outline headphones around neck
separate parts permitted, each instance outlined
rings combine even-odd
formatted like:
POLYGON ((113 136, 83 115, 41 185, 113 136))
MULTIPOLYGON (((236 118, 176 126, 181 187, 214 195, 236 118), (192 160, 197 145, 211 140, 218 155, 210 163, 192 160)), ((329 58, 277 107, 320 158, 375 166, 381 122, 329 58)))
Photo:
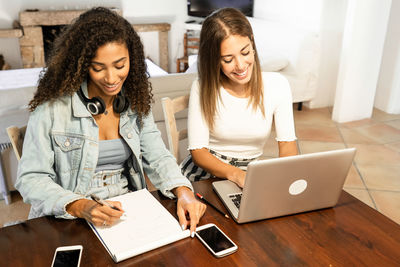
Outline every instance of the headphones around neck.
MULTIPOLYGON (((77 93, 80 98, 85 105, 88 111, 93 115, 97 115, 105 113, 106 109, 106 106, 104 100, 100 97, 94 97, 90 99, 85 96, 82 90, 81 86, 77 93)), ((121 113, 125 111, 129 108, 129 100, 123 95, 122 94, 122 89, 116 96, 113 102, 113 110, 118 113, 121 113)))

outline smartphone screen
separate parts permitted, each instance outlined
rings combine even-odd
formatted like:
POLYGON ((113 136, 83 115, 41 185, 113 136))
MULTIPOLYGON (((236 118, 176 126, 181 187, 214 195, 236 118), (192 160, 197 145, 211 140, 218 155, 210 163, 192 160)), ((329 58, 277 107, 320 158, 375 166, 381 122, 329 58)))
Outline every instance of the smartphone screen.
POLYGON ((79 262, 80 254, 81 250, 79 249, 75 249, 71 250, 67 250, 57 251, 55 257, 53 267, 77 267, 79 262))
POLYGON ((213 226, 197 231, 197 233, 208 245, 215 253, 217 253, 235 246, 217 227, 213 226))

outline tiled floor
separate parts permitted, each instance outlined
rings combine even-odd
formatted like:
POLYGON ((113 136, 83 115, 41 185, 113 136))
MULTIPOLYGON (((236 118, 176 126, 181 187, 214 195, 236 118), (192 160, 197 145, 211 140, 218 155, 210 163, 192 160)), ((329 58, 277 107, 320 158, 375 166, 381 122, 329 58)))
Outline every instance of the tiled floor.
POLYGON ((373 208, 379 211, 400 225, 400 115, 388 114, 374 108, 372 118, 342 124, 336 123, 331 120, 331 108, 323 108, 321 109, 295 111, 295 121, 299 147, 301 154, 307 153, 347 147, 353 147, 357 148, 356 156, 345 183, 344 190, 356 197, 373 208))
MULTIPOLYGON (((372 118, 343 124, 338 124, 331 120, 331 108, 311 109, 303 108, 302 112, 295 110, 295 123, 299 149, 302 154, 356 146, 357 150, 356 156, 345 183, 344 189, 348 192, 378 211, 400 224, 400 115, 391 115, 375 109, 372 118)), ((15 192, 11 205, 5 205, 4 201, 0 201, 0 226, 7 222, 25 219, 28 213, 29 205, 23 203, 19 195, 15 192)), ((276 157, 278 153, 276 144, 271 139, 266 146, 267 156, 276 157)))

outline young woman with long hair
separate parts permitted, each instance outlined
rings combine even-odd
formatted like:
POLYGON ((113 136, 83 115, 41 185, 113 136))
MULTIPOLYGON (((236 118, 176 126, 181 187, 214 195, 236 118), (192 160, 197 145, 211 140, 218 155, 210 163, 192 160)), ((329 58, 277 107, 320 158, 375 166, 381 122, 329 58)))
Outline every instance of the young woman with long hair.
POLYGON ((262 155, 264 145, 270 133, 274 121, 279 150, 279 156, 297 155, 297 148, 293 117, 291 92, 288 81, 281 75, 277 73, 262 73, 258 57, 251 25, 243 14, 235 8, 224 8, 216 11, 206 18, 202 25, 200 36, 200 45, 198 59, 198 70, 199 78, 193 83, 190 95, 188 121, 188 131, 190 155, 181 163, 182 173, 192 181, 214 177, 226 178, 243 187, 245 179, 245 171, 249 162, 256 159, 262 155))
POLYGON ((63 218, 83 218, 97 225, 114 225, 123 213, 123 208, 119 202, 111 202, 118 210, 96 204, 89 196, 94 194, 102 198, 108 198, 146 187, 144 172, 156 188, 169 197, 177 197, 177 213, 182 227, 186 228, 189 224, 192 234, 205 210, 205 205, 195 199, 190 182, 183 176, 172 155, 166 150, 151 113, 152 93, 146 69, 143 47, 139 37, 128 21, 109 9, 103 8, 94 8, 84 13, 62 33, 56 41, 47 67, 41 76, 37 90, 30 104, 31 113, 24 141, 22 157, 20 161, 16 186, 26 202, 32 204, 30 218, 48 215, 53 215, 63 218))

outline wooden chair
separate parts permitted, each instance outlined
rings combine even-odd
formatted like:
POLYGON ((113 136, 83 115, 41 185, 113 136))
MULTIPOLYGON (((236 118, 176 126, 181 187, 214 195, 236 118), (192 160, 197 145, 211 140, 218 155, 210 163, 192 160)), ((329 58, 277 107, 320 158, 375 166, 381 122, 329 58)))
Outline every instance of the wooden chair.
POLYGON ((23 142, 24 140, 26 130, 26 126, 19 128, 15 126, 11 126, 6 129, 13 148, 15 154, 18 161, 19 161, 22 155, 23 142))
POLYGON ((177 73, 183 72, 187 70, 189 66, 188 63, 188 49, 199 49, 199 43, 200 39, 197 37, 188 37, 186 33, 184 35, 184 43, 183 41, 184 47, 184 56, 180 58, 177 59, 177 73), (183 69, 181 68, 182 66, 183 63, 183 69))
POLYGON ((189 95, 185 95, 172 99, 168 98, 170 97, 165 97, 161 99, 164 117, 167 135, 169 148, 170 152, 174 155, 178 162, 179 160, 179 141, 187 138, 187 129, 183 129, 179 131, 177 129, 175 115, 176 113, 188 108, 189 100, 189 95))

